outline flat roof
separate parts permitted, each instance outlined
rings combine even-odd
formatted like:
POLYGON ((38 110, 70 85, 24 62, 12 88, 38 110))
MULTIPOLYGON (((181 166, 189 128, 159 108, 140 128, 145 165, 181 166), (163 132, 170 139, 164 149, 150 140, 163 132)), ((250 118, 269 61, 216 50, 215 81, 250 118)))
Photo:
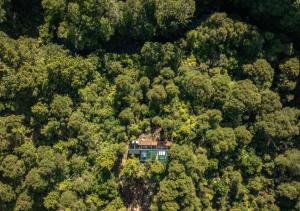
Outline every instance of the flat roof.
POLYGON ((138 143, 136 143, 140 146, 166 146, 168 147, 172 145, 172 142, 166 140, 164 141, 158 141, 150 137, 142 137, 138 139, 138 143))

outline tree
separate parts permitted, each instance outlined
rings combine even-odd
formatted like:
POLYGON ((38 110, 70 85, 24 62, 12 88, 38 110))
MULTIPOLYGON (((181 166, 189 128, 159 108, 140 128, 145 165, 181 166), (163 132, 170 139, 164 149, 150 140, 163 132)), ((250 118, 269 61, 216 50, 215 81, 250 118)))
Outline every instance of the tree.
POLYGON ((231 207, 228 203, 229 201, 237 203, 241 200, 245 200, 247 196, 245 196, 246 192, 244 187, 243 184, 243 178, 239 171, 234 171, 232 167, 230 166, 229 166, 222 171, 222 175, 221 177, 213 178, 212 181, 212 187, 215 193, 214 198, 215 201, 217 202, 216 205, 219 209, 224 209, 227 207, 231 207))
POLYGON ((10 185, 0 182, 0 201, 2 202, 0 206, 0 207, 4 209, 5 208, 4 204, 2 206, 2 203, 6 203, 13 201, 16 197, 16 195, 13 189, 10 185))
POLYGON ((39 102, 38 103, 32 106, 31 109, 33 118, 32 119, 32 123, 34 126, 38 126, 40 127, 47 122, 47 118, 49 117, 49 110, 48 106, 45 103, 39 102))
POLYGON ((61 138, 65 137, 65 136, 67 132, 67 123, 70 116, 71 116, 73 103, 71 99, 67 96, 55 95, 53 100, 50 106, 50 116, 48 119, 48 123, 42 127, 42 134, 46 136, 49 140, 55 141, 56 138, 61 137, 61 138))
POLYGON ((191 71, 188 70, 184 75, 182 78, 181 82, 184 90, 186 91, 187 95, 187 96, 191 98, 195 105, 200 105, 204 106, 209 103, 214 92, 214 88, 212 85, 212 83, 208 74, 203 74, 199 72, 191 70, 191 71))
POLYGON ((278 193, 281 197, 285 197, 291 200, 294 200, 298 198, 299 196, 299 192, 300 186, 299 182, 293 182, 289 183, 284 183, 279 185, 278 189, 278 193))
POLYGON ((114 35, 116 27, 120 24, 121 14, 120 7, 117 1, 113 0, 102 1, 100 2, 94 1, 84 2, 86 1, 70 2, 62 0, 53 1, 43 0, 42 5, 45 12, 45 22, 40 31, 42 37, 48 38, 57 37, 63 40, 67 46, 80 50, 89 49, 93 49, 110 40, 110 38, 114 35))
POLYGON ((213 91, 212 98, 213 106, 219 109, 221 109, 229 95, 230 91, 231 78, 226 74, 215 74, 211 79, 214 92, 213 91))
POLYGON ((159 182, 164 176, 165 171, 166 167, 164 164, 158 161, 156 161, 150 164, 149 172, 147 172, 147 175, 151 181, 159 182))
POLYGON ((72 174, 75 175, 81 175, 85 169, 86 170, 88 168, 89 164, 87 161, 87 158, 84 156, 79 155, 75 154, 73 154, 71 158, 69 160, 69 165, 68 165, 72 174))
MULTIPOLYGON (((131 203, 138 200, 143 198, 143 195, 146 190, 145 183, 146 185, 146 170, 144 164, 140 163, 140 161, 136 158, 129 158, 126 162, 124 167, 121 170, 119 174, 121 181, 121 185, 124 201, 131 203)), ((117 193, 117 189, 116 187, 116 191, 117 193)))
POLYGON ((107 211, 119 210, 120 211, 125 211, 126 209, 121 198, 119 197, 117 198, 112 201, 106 206, 104 210, 107 211))
POLYGON ((0 3, 0 24, 6 20, 6 9, 7 5, 11 2, 8 0, 1 0, 0 3))
POLYGON ((199 138, 203 137, 207 130, 212 129, 217 129, 215 128, 219 127, 220 123, 222 120, 222 115, 221 111, 216 109, 211 109, 213 110, 206 110, 206 112, 199 115, 196 120, 195 129, 196 134, 200 137, 197 138, 199 138))
POLYGON ((250 78, 253 82, 258 88, 267 88, 271 87, 273 81, 274 71, 270 64, 265 60, 263 59, 258 59, 252 64, 248 64, 243 66, 243 72, 246 76, 246 77, 250 78))
POLYGON ((70 2, 63 0, 50 1, 48 0, 42 0, 42 6, 45 12, 44 19, 44 23, 40 28, 40 35, 44 40, 48 41, 52 40, 56 41, 61 40, 65 45, 78 51, 96 49, 104 46, 112 40, 121 43, 120 40, 125 39, 129 40, 132 39, 145 41, 150 39, 157 35, 164 35, 172 33, 180 28, 185 26, 193 16, 196 8, 195 1, 193 0, 184 1, 180 0, 171 0, 164 2, 153 0, 149 1, 145 0, 130 0, 125 2, 114 0, 107 0, 99 2, 95 0, 87 2, 82 0, 74 2, 70 2))
POLYGON ((143 165, 138 161, 140 160, 134 159, 128 159, 125 166, 124 167, 120 173, 120 176, 124 178, 125 180, 125 181, 130 183, 134 181, 135 180, 141 179, 143 178, 145 174, 145 170, 143 165))
POLYGON ((156 0, 155 3, 155 17, 159 27, 162 31, 167 33, 171 33, 175 31, 180 27, 186 25, 193 16, 196 8, 195 1, 193 0, 189 0, 185 1, 181 0, 172 0, 162 1, 156 0))
POLYGON ((67 161, 66 160, 66 155, 62 154, 58 152, 54 151, 54 149, 48 146, 39 146, 37 150, 37 162, 38 170, 39 174, 43 175, 44 176, 51 176, 55 177, 62 176, 63 172, 63 170, 66 166, 67 161))
POLYGON ((24 143, 27 139, 26 135, 29 133, 29 129, 23 125, 24 116, 23 116, 9 115, 11 116, 0 117, 0 133, 1 135, 0 150, 3 151, 10 149, 11 150, 16 147, 19 146, 24 143))
POLYGON ((51 107, 50 110, 51 114, 58 119, 62 119, 70 116, 72 111, 72 101, 69 97, 65 96, 56 95, 53 100, 50 107, 51 107))
POLYGON ((253 136, 249 130, 244 126, 239 126, 235 128, 234 131, 238 145, 241 147, 243 147, 249 145, 251 143, 253 136))
POLYGON ((26 170, 25 167, 23 160, 19 160, 17 156, 13 155, 7 155, 2 162, 0 169, 3 173, 3 176, 16 180, 17 180, 24 175, 26 170))
POLYGON ((33 202, 33 200, 31 196, 26 192, 21 192, 23 193, 20 193, 17 199, 15 206, 15 210, 18 211, 27 211, 32 210, 33 202))
POLYGON ((154 104, 158 105, 163 103, 166 99, 167 98, 167 94, 164 87, 161 85, 155 85, 153 88, 148 91, 147 96, 149 99, 149 100, 153 102, 153 104, 154 104))
POLYGON ((152 206, 152 210, 174 210, 174 211, 183 209, 190 210, 200 210, 200 205, 198 197, 197 199, 195 188, 191 178, 186 175, 182 170, 184 170, 183 165, 176 162, 172 162, 169 168, 169 177, 160 182, 160 186, 159 191, 155 197, 152 206))
POLYGON ((279 94, 268 89, 264 89, 260 94, 261 94, 261 102, 260 111, 262 114, 274 112, 281 109, 282 108, 282 104, 280 100, 280 96, 278 95, 279 94))
POLYGON ((64 191, 61 195, 58 206, 60 208, 58 209, 63 209, 86 210, 86 207, 82 199, 78 198, 78 195, 75 193, 71 191, 64 191))
POLYGON ((300 183, 295 181, 288 183, 281 183, 277 188, 277 194, 280 196, 281 200, 281 207, 283 207, 287 209, 293 209, 293 208, 297 209, 297 204, 295 203, 299 202, 300 183))
POLYGON ((182 53, 178 46, 168 42, 168 43, 163 44, 156 42, 146 42, 143 46, 140 53, 141 55, 141 60, 143 64, 149 67, 150 68, 146 68, 146 72, 145 74, 151 79, 156 76, 163 67, 170 67, 175 70, 176 69, 177 69, 181 61, 182 55, 182 53))
POLYGON ((242 150, 240 154, 239 155, 238 161, 239 161, 241 168, 244 172, 246 174, 250 176, 256 175, 260 173, 262 169, 262 161, 259 156, 255 155, 255 152, 252 150, 247 152, 246 150, 242 150))
POLYGON ((42 176, 37 168, 32 168, 26 176, 25 182, 27 186, 33 190, 33 191, 37 191, 37 192, 45 190, 48 185, 48 183, 42 176))
POLYGON ((35 55, 39 54, 39 57, 45 58, 45 49, 39 49, 37 40, 30 38, 21 38, 17 40, 12 39, 2 32, 0 34, 1 43, 0 48, 3 53, 1 55, 1 65, 4 64, 1 80, 1 96, 4 101, 4 109, 9 110, 17 110, 21 113, 27 114, 30 113, 30 107, 34 102, 38 94, 44 91, 47 78, 44 61, 37 62, 35 55))
POLYGON ((206 62, 212 66, 220 66, 230 70, 236 68, 236 64, 237 62, 235 58, 245 59, 256 58, 258 54, 262 49, 263 42, 263 38, 253 26, 231 19, 224 13, 214 13, 202 24, 194 30, 190 31, 187 35, 187 42, 189 47, 199 61, 206 62))
POLYGON ((56 209, 58 205, 60 197, 60 194, 59 193, 55 191, 51 191, 51 193, 50 191, 46 197, 44 197, 44 200, 43 205, 46 207, 44 208, 51 209, 56 209))
POLYGON ((279 79, 278 88, 281 93, 285 93, 286 97, 286 99, 285 100, 289 102, 290 101, 294 99, 294 92, 297 84, 297 80, 300 73, 300 62, 299 58, 290 58, 279 65, 280 75, 279 74, 279 79))
POLYGON ((284 154, 282 154, 276 157, 275 162, 278 167, 279 167, 279 171, 283 173, 288 173, 292 176, 297 177, 299 176, 299 171, 300 167, 299 163, 300 157, 300 151, 296 149, 289 149, 291 150, 287 150, 284 154))
POLYGON ((256 131, 257 140, 264 144, 268 146, 271 144, 275 144, 275 146, 278 144, 282 144, 286 146, 291 142, 293 142, 293 138, 299 134, 298 118, 300 114, 298 109, 290 108, 286 107, 281 110, 276 111, 272 113, 266 114, 259 118, 258 119, 255 125, 256 131))
POLYGON ((270 193, 261 192, 258 196, 257 195, 254 199, 251 205, 255 208, 261 210, 259 209, 263 209, 275 211, 279 211, 281 209, 277 206, 276 201, 276 199, 274 195, 270 193))
POLYGON ((50 86, 47 87, 48 91, 63 95, 77 96, 78 89, 83 88, 93 77, 95 73, 97 65, 97 58, 93 56, 89 56, 85 58, 79 56, 73 57, 69 55, 69 53, 64 50, 60 49, 56 49, 57 47, 52 50, 50 45, 47 50, 48 51, 55 54, 47 57, 47 61, 45 65, 46 70, 48 74, 48 78, 50 86))
POLYGON ((37 154, 36 153, 36 149, 31 139, 20 146, 14 149, 24 163, 27 168, 28 169, 35 165, 36 163, 37 154))
POLYGON ((233 123, 238 124, 243 119, 249 119, 249 117, 254 115, 257 113, 259 106, 261 103, 261 96, 256 86, 249 80, 244 80, 240 81, 237 81, 232 88, 228 99, 225 103, 223 107, 226 119, 230 120, 233 123))
POLYGON ((115 164, 117 157, 116 151, 115 153, 114 151, 115 149, 104 148, 100 153, 96 159, 96 166, 101 170, 105 170, 112 171, 113 168, 115 164))
POLYGON ((205 143, 209 148, 212 155, 218 156, 228 154, 233 151, 236 147, 237 146, 236 139, 234 132, 232 128, 225 128, 219 127, 217 128, 208 130, 205 135, 205 143))
POLYGON ((71 190, 72 190, 81 195, 84 195, 92 191, 93 188, 96 180, 94 175, 91 173, 85 172, 79 177, 74 178, 71 182, 71 190))
POLYGON ((155 7, 155 1, 139 0, 129 0, 125 2, 123 10, 122 25, 123 28, 121 32, 122 33, 124 37, 127 36, 131 37, 137 40, 151 40, 157 33, 157 27, 155 21, 154 13, 155 7))
POLYGON ((123 109, 119 115, 119 117, 121 121, 124 125, 129 125, 129 124, 134 122, 134 117, 135 117, 133 113, 130 108, 125 108, 124 111, 123 109))
POLYGON ((192 151, 191 147, 186 146, 174 145, 173 145, 169 152, 169 158, 170 162, 173 162, 173 165, 170 165, 168 169, 169 173, 169 175, 170 179, 173 172, 175 177, 179 175, 184 174, 192 178, 195 182, 199 180, 204 174, 205 171, 207 167, 207 160, 206 153, 201 153, 200 151, 196 154, 192 151), (199 159, 201 158, 202 160, 199 159))

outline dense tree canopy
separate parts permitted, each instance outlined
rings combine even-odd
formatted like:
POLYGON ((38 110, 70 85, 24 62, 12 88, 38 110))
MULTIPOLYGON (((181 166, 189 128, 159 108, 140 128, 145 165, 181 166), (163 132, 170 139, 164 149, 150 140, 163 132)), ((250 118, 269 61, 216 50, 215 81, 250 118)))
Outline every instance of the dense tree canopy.
POLYGON ((149 0, 130 0, 126 1, 112 0, 96 1, 98 0, 86 1, 65 1, 57 0, 53 1, 47 0, 42 0, 42 6, 45 11, 44 22, 40 29, 41 36, 47 40, 60 39, 67 45, 78 50, 93 49, 106 45, 110 40, 114 40, 118 36, 124 36, 124 39, 132 38, 138 40, 145 40, 145 38, 151 38, 158 35, 167 36, 187 24, 193 16, 196 8, 195 1, 191 0, 186 1, 182 0, 171 0, 167 1, 149 0))
POLYGON ((235 1, 153 0, 36 0, 23 1, 0 0, 0 210, 10 211, 17 210, 92 210, 119 211, 130 210, 174 211, 223 210, 300 210, 300 205, 300 61, 299 57, 300 17, 300 0, 235 1), (173 142, 166 161, 141 162, 136 156, 127 156, 128 143, 141 135, 151 133, 173 142))

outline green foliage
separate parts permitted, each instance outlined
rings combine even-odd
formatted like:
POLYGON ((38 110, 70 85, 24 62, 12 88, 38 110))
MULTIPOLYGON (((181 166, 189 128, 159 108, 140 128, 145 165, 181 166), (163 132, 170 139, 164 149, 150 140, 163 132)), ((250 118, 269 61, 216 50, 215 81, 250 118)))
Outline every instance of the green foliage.
POLYGON ((253 136, 247 129, 245 126, 239 126, 234 129, 234 131, 238 145, 241 147, 243 147, 249 145, 251 143, 253 136))
POLYGON ((194 189, 193 183, 191 178, 187 176, 183 173, 180 177, 167 179, 161 181, 160 185, 160 189, 154 199, 154 203, 152 206, 152 210, 179 210, 183 209, 184 210, 199 210, 199 200, 196 196, 195 187, 194 189))
POLYGON ((0 210, 10 211, 15 210, 96 210, 114 211, 137 210, 234 210, 300 210, 299 178, 300 166, 299 139, 300 135, 299 88, 299 13, 299 0, 235 1, 155 0, 34 0, 22 1, 0 0, 0 210), (127 155, 128 143, 143 134, 150 134, 173 143, 167 154, 168 160, 140 162, 137 155, 127 155))
POLYGON ((0 168, 3 174, 3 176, 13 179, 17 179, 19 177, 23 176, 25 173, 25 168, 23 160, 19 160, 17 156, 13 155, 7 155, 3 160, 0 168))
POLYGON ((62 193, 59 202, 59 209, 70 210, 86 210, 86 208, 82 200, 83 199, 78 199, 78 198, 77 194, 71 191, 66 191, 62 193))
POLYGON ((33 201, 31 197, 30 196, 27 192, 22 192, 18 197, 16 202, 15 209, 17 211, 27 211, 31 210, 33 205, 33 201))
POLYGON ((166 67, 171 67, 175 69, 177 68, 181 61, 181 52, 179 48, 175 45, 171 43, 161 44, 162 43, 152 42, 146 42, 143 46, 141 50, 142 62, 146 65, 150 67, 149 70, 147 67, 147 72, 146 74, 153 77, 153 76, 157 75, 158 72, 161 68, 166 67))
POLYGON ((227 68, 230 70, 236 67, 237 54, 241 59, 255 57, 259 54, 262 49, 263 39, 254 26, 230 19, 225 13, 216 13, 211 16, 200 26, 194 30, 190 31, 187 35, 187 39, 188 45, 192 52, 196 55, 198 60, 205 62, 213 66, 219 66, 227 68), (215 58, 212 60, 209 58, 215 58))
POLYGON ((113 171, 112 170, 115 164, 117 157, 117 153, 114 148, 110 149, 104 149, 96 159, 96 166, 100 169, 105 169, 109 171, 113 171))
POLYGON ((38 169, 34 168, 32 169, 31 169, 29 173, 28 173, 26 177, 26 181, 25 181, 29 188, 33 188, 31 189, 35 191, 40 191, 44 190, 47 186, 48 184, 46 180, 42 178, 42 176, 38 169))
POLYGON ((151 101, 155 104, 159 104, 164 102, 165 99, 166 101, 167 95, 167 94, 163 86, 159 85, 155 85, 152 89, 151 88, 147 94, 148 97, 150 101, 151 101))
POLYGON ((299 110, 292 108, 287 107, 280 110, 276 111, 272 113, 266 114, 259 118, 255 126, 259 139, 267 144, 270 144, 270 142, 277 143, 288 144, 288 142, 293 141, 293 137, 299 135, 299 126, 298 124, 299 110))
POLYGON ((6 10, 7 4, 10 2, 7 0, 1 0, 0 3, 0 24, 6 20, 6 10))
POLYGON ((45 208, 49 209, 53 209, 57 208, 58 203, 60 196, 58 192, 53 192, 55 191, 51 192, 44 198, 44 204, 45 208))
POLYGON ((280 96, 278 95, 279 94, 268 89, 264 89, 260 94, 261 94, 261 107, 260 109, 262 113, 270 113, 281 109, 282 108, 282 104, 280 100, 280 96))
POLYGON ((249 119, 250 116, 255 115, 261 102, 261 96, 256 86, 249 80, 241 80, 243 81, 238 81, 233 85, 230 96, 226 102, 223 107, 225 115, 225 118, 230 121, 234 124, 240 124, 243 119, 249 119))
POLYGON ((26 139, 26 134, 30 133, 29 132, 28 128, 27 128, 22 124, 23 118, 23 116, 9 115, 11 116, 4 116, 0 117, 0 124, 1 138, 0 149, 1 151, 12 150, 13 148, 18 146, 24 143, 27 138, 26 139))
POLYGON ((291 184, 287 183, 281 184, 278 188, 278 193, 281 197, 285 197, 291 200, 294 200, 298 198, 300 189, 299 191, 300 186, 299 182, 292 182, 291 184))
POLYGON ((104 45, 120 34, 126 38, 133 38, 137 40, 143 40, 151 38, 156 35, 161 35, 165 36, 185 26, 193 16, 195 11, 196 6, 194 0, 185 1, 179 0, 173 0, 165 2, 157 1, 135 0, 131 0, 123 2, 118 0, 92 1, 73 1, 69 2, 64 0, 51 1, 47 0, 42 0, 42 6, 45 11, 44 18, 44 23, 40 28, 40 36, 46 40, 55 40, 60 39, 68 46, 79 50, 94 49, 104 45))
POLYGON ((10 185, 4 184, 5 183, 0 182, 0 194, 1 192, 0 197, 1 195, 0 201, 3 203, 11 202, 12 201, 15 199, 16 195, 13 190, 13 189, 10 185))
POLYGON ((117 198, 115 199, 106 206, 104 210, 107 211, 112 211, 116 210, 120 211, 124 211, 127 209, 124 206, 124 204, 121 198, 117 198))
POLYGON ((237 145, 236 138, 234 132, 232 128, 223 128, 219 127, 215 129, 208 130, 205 135, 205 142, 208 147, 209 147, 210 151, 213 155, 223 155, 227 153, 229 153, 233 151, 237 145))
POLYGON ((213 95, 214 89, 212 83, 208 75, 209 74, 203 74, 199 72, 193 71, 187 71, 181 82, 183 83, 183 86, 190 98, 197 104, 204 105, 209 103, 211 99, 212 93, 213 95))
POLYGON ((170 160, 171 160, 173 165, 170 165, 168 171, 169 171, 169 175, 171 178, 172 173, 179 174, 185 174, 190 177, 196 181, 198 181, 203 175, 207 167, 207 163, 208 161, 205 153, 201 153, 200 149, 197 155, 193 153, 190 147, 184 146, 174 145, 171 149, 169 153, 170 160), (174 172, 170 171, 174 169, 174 172), (180 168, 175 168, 178 167, 180 168))
POLYGON ((240 153, 240 154, 238 159, 242 170, 247 174, 250 175, 255 175, 260 173, 262 169, 262 162, 261 158, 256 155, 255 154, 253 151, 248 152, 244 150, 240 153))
POLYGON ((94 48, 103 42, 108 41, 113 34, 115 28, 120 22, 120 7, 117 1, 113 0, 103 1, 99 2, 95 1, 76 1, 70 2, 62 0, 54 1, 45 0, 41 2, 45 12, 45 24, 40 28, 42 36, 57 37, 65 41, 67 45, 74 47, 80 50, 86 48, 94 48), (55 25, 55 28, 51 27, 55 25))
POLYGON ((140 160, 134 159, 132 158, 127 160, 126 164, 120 173, 120 176, 124 178, 125 180, 130 182, 130 181, 138 179, 142 179, 143 178, 145 174, 145 170, 143 165, 138 161, 140 160))
POLYGON ((260 88, 267 88, 271 87, 273 81, 274 71, 270 65, 266 60, 260 59, 256 61, 254 62, 256 63, 245 65, 243 67, 243 72, 246 76, 248 78, 253 81, 256 86, 260 88))
POLYGON ((154 14, 159 27, 162 31, 168 33, 173 32, 176 30, 181 26, 187 24, 189 20, 193 15, 195 11, 195 1, 193 0, 186 0, 188 1, 180 0, 172 0, 162 1, 156 0, 155 5, 156 9, 154 14))
POLYGON ((286 172, 290 174, 291 176, 295 176, 295 177, 299 176, 299 164, 300 154, 299 150, 295 149, 290 149, 292 150, 287 150, 285 153, 280 155, 276 157, 275 162, 281 172, 286 172))
POLYGON ((213 89, 213 93, 212 98, 211 100, 214 106, 215 107, 219 109, 223 108, 222 107, 225 103, 227 98, 230 91, 231 85, 231 78, 226 74, 216 74, 211 78, 213 89))
POLYGON ((156 162, 152 163, 149 170, 150 170, 147 174, 147 175, 150 179, 152 181, 158 182, 163 178, 165 170, 165 165, 162 163, 158 161, 154 161, 156 162))
POLYGON ((297 83, 297 79, 300 73, 300 62, 299 58, 290 58, 283 63, 279 65, 280 74, 279 75, 279 82, 278 86, 277 86, 280 92, 285 94, 284 100, 289 101, 295 100, 294 99, 294 97, 296 89, 297 83))
POLYGON ((198 151, 196 156, 191 152, 191 148, 185 146, 173 145, 170 151, 170 162, 168 168, 168 176, 164 180, 160 182, 160 188, 158 193, 155 197, 152 206, 152 210, 162 209, 181 210, 198 210, 201 208, 199 198, 197 198, 194 187, 191 182, 196 182, 203 178, 205 170, 206 170, 208 161, 204 152, 198 151))

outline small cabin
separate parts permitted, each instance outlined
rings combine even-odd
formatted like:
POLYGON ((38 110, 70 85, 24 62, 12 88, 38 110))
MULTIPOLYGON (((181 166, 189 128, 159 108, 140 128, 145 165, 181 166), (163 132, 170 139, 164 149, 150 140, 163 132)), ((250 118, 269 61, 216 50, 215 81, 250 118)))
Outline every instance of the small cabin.
POLYGON ((162 141, 155 137, 151 135, 142 135, 136 140, 134 140, 129 143, 129 147, 128 152, 129 155, 134 155, 139 156, 141 162, 146 162, 144 161, 150 160, 154 161, 155 160, 166 161, 168 157, 168 151, 172 143, 172 142, 166 140, 162 141))

